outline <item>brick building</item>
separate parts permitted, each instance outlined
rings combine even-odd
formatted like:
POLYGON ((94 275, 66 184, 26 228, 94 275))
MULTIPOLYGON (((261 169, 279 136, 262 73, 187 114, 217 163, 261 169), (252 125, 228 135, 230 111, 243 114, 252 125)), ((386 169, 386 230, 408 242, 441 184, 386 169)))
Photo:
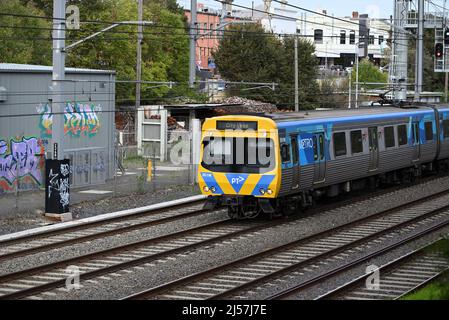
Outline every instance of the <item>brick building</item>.
MULTIPOLYGON (((218 48, 220 32, 214 31, 210 32, 211 30, 215 30, 219 27, 221 11, 219 10, 207 8, 202 3, 198 3, 197 15, 198 31, 198 37, 196 51, 196 63, 198 68, 214 71, 215 67, 212 55, 214 49, 218 48)), ((224 20, 228 21, 243 20, 230 15, 224 20)), ((191 12, 185 8, 184 12, 190 24, 190 18, 191 12)))

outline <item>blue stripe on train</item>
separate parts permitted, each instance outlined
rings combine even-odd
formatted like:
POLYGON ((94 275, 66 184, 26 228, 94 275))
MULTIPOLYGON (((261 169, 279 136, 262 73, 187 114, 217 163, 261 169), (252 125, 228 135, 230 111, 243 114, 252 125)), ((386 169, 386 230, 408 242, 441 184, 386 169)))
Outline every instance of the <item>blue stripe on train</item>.
POLYGON ((260 189, 262 189, 262 188, 266 191, 274 179, 276 177, 273 175, 263 175, 254 189, 252 195, 255 196, 261 196, 260 189))
POLYGON ((201 173, 201 175, 205 183, 210 190, 213 186, 215 188, 215 192, 212 193, 214 194, 223 194, 223 192, 219 185, 215 179, 212 173, 201 173))

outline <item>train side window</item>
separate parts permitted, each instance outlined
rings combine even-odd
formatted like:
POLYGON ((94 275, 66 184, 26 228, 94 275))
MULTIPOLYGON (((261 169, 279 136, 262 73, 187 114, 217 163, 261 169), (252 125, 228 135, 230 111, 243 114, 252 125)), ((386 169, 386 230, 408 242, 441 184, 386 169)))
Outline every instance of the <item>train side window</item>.
POLYGON ((449 138, 449 119, 447 119, 442 121, 443 135, 444 139, 445 139, 449 138))
POLYGON ((407 140, 407 129, 406 125, 400 125, 396 128, 398 129, 398 140, 399 146, 405 145, 408 143, 407 140))
POLYGON ((299 158, 299 154, 297 138, 296 137, 291 139, 292 151, 293 155, 292 156, 293 164, 298 164, 299 158))
POLYGON ((396 147, 395 146, 394 127, 390 126, 391 127, 386 127, 385 126, 384 131, 385 147, 388 148, 396 147))
POLYGON ((281 147, 281 154, 282 162, 285 163, 290 162, 290 149, 288 144, 282 144, 281 147))
POLYGON ((352 131, 350 132, 351 144, 351 150, 352 154, 362 153, 363 151, 362 131, 360 130, 356 130, 358 131, 352 131))
POLYGON ((334 143, 334 153, 335 157, 347 155, 346 142, 346 136, 345 132, 340 132, 338 133, 334 133, 333 137, 334 143))
POLYGON ((433 126, 432 122, 425 122, 425 133, 426 141, 430 141, 433 140, 433 126))
POLYGON ((314 160, 317 161, 319 157, 318 152, 318 145, 316 135, 314 135, 312 139, 313 139, 313 144, 314 156, 314 160))
POLYGON ((319 136, 320 152, 320 160, 324 160, 325 156, 324 145, 324 139, 323 134, 320 134, 319 136))

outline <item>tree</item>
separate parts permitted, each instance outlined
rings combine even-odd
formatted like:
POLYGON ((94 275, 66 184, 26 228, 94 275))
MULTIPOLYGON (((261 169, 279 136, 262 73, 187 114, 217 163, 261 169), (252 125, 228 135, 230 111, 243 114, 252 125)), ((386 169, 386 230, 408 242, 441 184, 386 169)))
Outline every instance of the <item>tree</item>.
POLYGON ((42 16, 45 14, 31 3, 24 5, 18 0, 9 0, 7 1, 0 1, 0 12, 8 14, 21 15, 30 17, 25 17, 4 15, 0 15, 0 25, 3 25, 0 29, 0 62, 30 64, 50 64, 52 57, 51 47, 47 45, 51 39, 50 24, 48 20, 32 18, 31 16, 42 16))
MULTIPOLYGON (((241 86, 233 88, 229 93, 267 102, 275 103, 281 106, 289 108, 294 107, 294 38, 281 39, 271 33, 267 33, 260 24, 233 25, 227 30, 217 49, 213 54, 218 69, 223 77, 229 81, 261 82, 268 83, 275 82, 279 84, 274 92, 266 88, 248 91, 243 91, 241 86)), ((316 107, 316 94, 319 90, 316 81, 316 68, 317 62, 314 56, 314 46, 310 42, 300 39, 298 43, 300 104, 303 109, 316 107)))
MULTIPOLYGON (((358 77, 359 83, 388 83, 388 74, 383 72, 367 58, 360 61, 359 64, 358 77)), ((355 67, 351 73, 351 79, 354 84, 356 81, 357 71, 355 67)), ((375 84, 368 84, 363 87, 368 88, 379 88, 383 85, 375 84)))
MULTIPOLYGON (((145 26, 142 48, 142 80, 164 82, 173 81, 179 83, 171 89, 167 86, 154 87, 150 85, 142 85, 142 103, 158 103, 168 97, 185 96, 194 96, 187 84, 188 80, 188 35, 186 29, 186 19, 182 9, 177 5, 176 0, 154 0, 144 2, 144 12, 143 19, 154 22, 155 26, 145 26)), ((123 25, 113 29, 68 51, 66 57, 66 65, 72 67, 116 70, 118 80, 136 80, 136 61, 137 25, 123 25)), ((81 30, 70 30, 66 32, 67 44, 86 37, 110 25, 116 21, 137 21, 137 0, 71 0, 69 4, 75 4, 80 8, 81 30)), ((36 8, 40 16, 52 16, 52 1, 44 0, 12 0, 20 8, 36 8)), ((135 84, 129 83, 116 83, 116 99, 119 104, 133 104, 135 99, 135 84)), ((51 41, 35 48, 41 50, 46 49, 50 55, 44 64, 51 64, 51 41)), ((23 59, 16 62, 44 63, 38 56, 27 59, 23 59)), ((19 22, 22 26, 35 24, 36 18, 30 22, 19 22)), ((39 19, 47 24, 47 28, 51 28, 51 20, 39 19)), ((51 36, 50 31, 47 30, 46 38, 51 36)), ((1 1, 2 5, 7 2, 9 6, 10 1, 1 1)), ((24 30, 28 37, 30 30, 24 30)))
MULTIPOLYGON (((298 41, 298 71, 299 105, 300 109, 312 109, 318 106, 319 99, 318 94, 320 90, 317 81, 317 70, 318 60, 314 54, 315 48, 311 41, 299 38, 298 41)), ((294 83, 295 79, 294 62, 295 58, 294 43, 294 38, 290 37, 282 40, 283 53, 281 61, 282 67, 280 84, 275 96, 277 104, 290 108, 294 108, 294 83)))
MULTIPOLYGON (((280 41, 272 34, 265 34, 265 29, 259 24, 232 25, 225 33, 223 38, 220 42, 218 49, 213 54, 218 70, 223 77, 229 81, 262 82, 272 83, 273 82, 280 82, 281 76, 282 66, 280 62, 282 58, 282 46, 280 41)), ((272 102, 273 94, 268 88, 248 91, 240 91, 241 86, 230 90, 235 93, 239 92, 243 95, 259 100, 272 102)))

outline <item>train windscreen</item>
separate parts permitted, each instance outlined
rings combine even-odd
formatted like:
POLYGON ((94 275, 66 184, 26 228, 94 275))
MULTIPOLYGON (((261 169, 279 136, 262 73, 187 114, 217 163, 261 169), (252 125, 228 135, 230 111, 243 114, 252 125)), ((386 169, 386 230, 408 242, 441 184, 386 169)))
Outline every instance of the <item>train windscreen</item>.
POLYGON ((203 153, 202 166, 206 169, 214 172, 229 173, 243 173, 262 174, 272 171, 275 167, 275 153, 273 140, 266 138, 232 138, 210 137, 203 140, 203 153))

